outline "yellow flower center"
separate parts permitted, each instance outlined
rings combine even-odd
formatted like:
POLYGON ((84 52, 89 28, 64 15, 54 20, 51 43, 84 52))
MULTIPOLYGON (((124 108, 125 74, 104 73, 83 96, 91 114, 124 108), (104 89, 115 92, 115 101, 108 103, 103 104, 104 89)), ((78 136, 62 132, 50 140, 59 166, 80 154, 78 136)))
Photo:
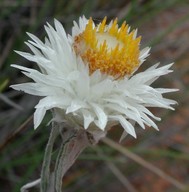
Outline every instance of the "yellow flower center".
POLYGON ((82 33, 75 37, 73 46, 75 51, 77 55, 80 55, 84 62, 89 65, 89 68, 91 75, 94 71, 99 70, 103 73, 113 76, 116 78, 121 78, 127 75, 131 75, 135 69, 139 66, 140 62, 139 57, 140 52, 139 48, 141 37, 135 38, 135 33, 134 29, 131 33, 128 33, 128 26, 125 21, 118 29, 117 19, 114 20, 110 26, 106 26, 106 16, 98 26, 94 26, 92 19, 91 17, 85 29, 82 33))

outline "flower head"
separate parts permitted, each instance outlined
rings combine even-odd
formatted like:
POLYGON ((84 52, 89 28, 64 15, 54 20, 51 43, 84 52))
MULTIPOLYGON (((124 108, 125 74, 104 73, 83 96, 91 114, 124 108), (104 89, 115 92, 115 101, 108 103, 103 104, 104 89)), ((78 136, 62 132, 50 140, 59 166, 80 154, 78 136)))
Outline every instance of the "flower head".
POLYGON ((44 43, 35 36, 28 33, 31 39, 26 43, 34 54, 16 51, 17 53, 29 60, 37 63, 41 71, 17 65, 11 65, 23 71, 23 73, 35 82, 30 82, 11 86, 17 90, 21 90, 27 93, 35 95, 42 96, 42 98, 36 106, 36 110, 34 114, 34 127, 37 128, 41 122, 47 110, 54 109, 54 121, 60 121, 79 128, 83 128, 95 135, 104 135, 111 126, 120 123, 126 132, 136 137, 135 131, 132 122, 137 122, 143 129, 146 125, 159 129, 152 119, 161 120, 150 112, 147 107, 158 107, 172 109, 171 105, 177 103, 172 100, 164 98, 161 94, 174 91, 177 89, 158 88, 154 88, 150 86, 158 77, 170 73, 171 64, 158 68, 158 63, 143 72, 134 74, 149 54, 149 49, 148 47, 140 51, 140 37, 137 37, 137 30, 130 31, 130 27, 124 22, 119 28, 116 19, 107 24, 106 16, 100 24, 95 25, 91 17, 88 21, 84 16, 79 18, 79 25, 75 21, 72 30, 72 35, 67 35, 61 24, 55 19, 55 28, 48 24, 44 27, 48 35, 44 43))
POLYGON ((118 29, 117 19, 108 25, 106 25, 106 16, 103 21, 99 25, 95 27, 91 17, 87 24, 85 29, 81 34, 75 35, 74 40, 73 46, 75 51, 77 55, 81 56, 82 60, 89 66, 89 70, 91 74, 97 70, 99 70, 103 73, 113 76, 117 78, 121 78, 127 75, 131 75, 136 68, 138 68, 140 61, 139 55, 140 55, 139 45, 141 37, 136 38, 136 29, 129 34, 129 28, 125 21, 118 29))

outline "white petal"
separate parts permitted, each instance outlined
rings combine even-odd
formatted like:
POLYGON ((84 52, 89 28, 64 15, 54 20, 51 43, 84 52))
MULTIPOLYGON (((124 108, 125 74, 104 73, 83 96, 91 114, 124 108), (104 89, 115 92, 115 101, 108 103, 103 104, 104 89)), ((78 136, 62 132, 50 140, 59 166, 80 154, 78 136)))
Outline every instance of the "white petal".
POLYGON ((154 90, 156 90, 161 94, 173 92, 179 91, 179 89, 167 88, 157 88, 154 90))
POLYGON ((46 111, 46 109, 44 108, 37 108, 34 114, 34 129, 35 129, 39 126, 43 119, 45 115, 46 111))
POLYGON ((119 144, 120 143, 125 139, 128 134, 128 133, 124 130, 119 140, 119 144))
POLYGON ((151 126, 157 130, 159 130, 156 124, 144 113, 141 114, 141 115, 145 122, 148 126, 151 126))
POLYGON ((63 39, 67 39, 67 36, 65 31, 62 25, 59 21, 55 19, 54 21, 56 30, 58 32, 59 36, 63 38, 63 39))
POLYGON ((126 120, 123 116, 119 115, 114 115, 116 116, 110 116, 109 115, 110 119, 119 121, 119 122, 121 125, 125 130, 125 131, 131 135, 136 138, 136 135, 133 125, 126 120))
POLYGON ((36 55, 43 56, 40 51, 31 44, 27 42, 24 43, 31 49, 31 51, 36 55))
POLYGON ((34 55, 24 52, 19 51, 15 51, 15 52, 28 60, 31 61, 38 63, 45 63, 47 65, 49 63, 51 62, 47 59, 41 56, 38 56, 34 55))
POLYGON ((47 96, 47 92, 41 90, 41 88, 38 84, 34 83, 24 83, 22 84, 18 84, 10 86, 12 88, 19 91, 23 91, 29 94, 35 95, 38 96, 47 96))
MULTIPOLYGON (((114 110, 114 113, 120 114, 126 116, 127 118, 135 121, 144 129, 145 127, 140 115, 140 113, 135 109, 136 110, 132 110, 133 108, 132 109, 128 108, 124 108, 123 106, 119 106, 114 104, 110 104, 108 105, 107 106, 107 107, 114 110)), ((112 112, 113 114, 113 111, 112 112)))
POLYGON ((12 64, 11 66, 18 69, 29 72, 33 72, 37 70, 33 69, 21 66, 20 65, 12 64))
POLYGON ((89 126, 94 120, 94 116, 90 115, 92 114, 88 112, 90 111, 85 111, 84 113, 83 111, 84 121, 84 127, 86 130, 89 126))
POLYGON ((64 98, 53 96, 50 96, 46 97, 40 100, 38 104, 34 107, 37 108, 46 108, 48 110, 52 108, 56 108, 55 107, 64 109, 65 106, 70 105, 71 101, 72 100, 68 97, 62 97, 64 98))
POLYGON ((107 119, 108 121, 107 116, 101 107, 96 104, 92 103, 91 102, 91 106, 93 107, 95 113, 96 113, 98 120, 95 120, 94 122, 100 129, 104 130, 107 124, 107 119))
POLYGON ((110 94, 112 90, 114 85, 112 81, 108 79, 104 80, 98 83, 91 87, 91 94, 95 97, 102 97, 105 93, 105 95, 109 94, 108 95, 110 94))
POLYGON ((137 105, 136 107, 140 113, 141 116, 143 116, 141 114, 145 113, 146 114, 156 120, 159 121, 162 119, 158 117, 157 117, 150 112, 145 106, 141 105, 137 105))
POLYGON ((139 59, 143 62, 148 55, 149 55, 150 47, 147 47, 143 49, 140 51, 140 54, 139 59))
POLYGON ((70 103, 72 104, 67 108, 66 113, 66 114, 75 112, 76 111, 82 108, 86 108, 86 104, 85 103, 78 100, 74 100, 70 103))
POLYGON ((27 34, 34 42, 42 47, 44 47, 44 43, 38 38, 34 35, 28 32, 27 33, 27 34))
POLYGON ((80 69, 81 70, 78 78, 76 84, 76 88, 78 97, 80 97, 82 99, 87 99, 90 93, 90 78, 88 74, 84 68, 82 70, 80 69))

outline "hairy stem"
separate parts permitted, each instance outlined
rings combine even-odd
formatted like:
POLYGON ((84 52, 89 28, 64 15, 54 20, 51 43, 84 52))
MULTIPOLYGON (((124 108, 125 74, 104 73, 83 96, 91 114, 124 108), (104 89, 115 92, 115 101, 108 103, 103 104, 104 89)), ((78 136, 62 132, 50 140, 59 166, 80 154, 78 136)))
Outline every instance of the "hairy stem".
POLYGON ((43 161, 41 173, 41 180, 40 191, 43 192, 47 192, 48 186, 50 182, 50 171, 51 157, 54 144, 55 141, 59 133, 59 129, 57 125, 55 124, 53 124, 52 128, 48 142, 46 146, 46 148, 43 161))
POLYGON ((71 166, 72 166, 79 155, 89 144, 89 141, 86 132, 83 130, 79 130, 75 132, 71 131, 70 132, 69 137, 65 140, 63 142, 59 150, 59 153, 57 157, 55 168, 54 180, 55 182, 55 191, 58 192, 62 192, 62 179, 65 174, 71 166))

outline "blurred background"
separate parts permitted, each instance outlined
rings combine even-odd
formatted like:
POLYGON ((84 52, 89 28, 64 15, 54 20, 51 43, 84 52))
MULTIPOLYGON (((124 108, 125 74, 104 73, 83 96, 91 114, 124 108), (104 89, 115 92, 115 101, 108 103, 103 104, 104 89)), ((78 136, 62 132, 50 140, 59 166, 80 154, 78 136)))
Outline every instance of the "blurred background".
MULTIPOLYGON (((148 46, 152 47, 151 54, 141 68, 145 69, 159 61, 163 65, 168 63, 175 62, 173 73, 159 79, 154 85, 156 87, 171 87, 181 89, 177 92, 165 96, 177 100, 178 104, 175 111, 152 109, 154 113, 162 118, 162 121, 157 123, 160 130, 159 132, 151 128, 146 127, 145 131, 136 126, 137 140, 129 136, 118 146, 129 149, 131 153, 143 158, 149 163, 162 170, 167 174, 174 178, 181 184, 187 186, 189 182, 189 101, 189 0, 134 0, 130 1, 124 0, 55 0, 0 0, 0 191, 4 192, 15 192, 19 191, 21 186, 40 177, 40 171, 45 147, 48 139, 50 127, 46 126, 51 117, 49 112, 39 128, 34 132, 32 115, 34 111, 34 107, 39 98, 9 89, 9 85, 29 81, 19 71, 10 67, 10 65, 15 63, 25 66, 36 67, 36 65, 22 58, 13 51, 16 50, 29 51, 24 43, 28 38, 25 31, 33 33, 41 39, 44 40, 44 24, 48 22, 53 25, 53 18, 58 19, 64 26, 67 32, 70 34, 73 20, 77 21, 79 16, 84 15, 88 17, 92 16, 97 23, 107 16, 108 20, 117 17, 120 24, 125 20, 134 28, 138 28, 138 34, 142 36, 141 48, 148 46)), ((69 171, 64 179, 64 192, 107 192, 170 192, 189 191, 189 189, 183 190, 169 181, 165 177, 157 175, 153 166, 154 171, 147 169, 140 163, 141 159, 137 162, 126 155, 122 154, 117 150, 101 142, 97 146, 86 149, 80 156, 76 163, 69 171)), ((118 143, 122 129, 119 127, 114 127, 107 136, 118 143)), ((31 191, 38 191, 35 187, 31 191)))

